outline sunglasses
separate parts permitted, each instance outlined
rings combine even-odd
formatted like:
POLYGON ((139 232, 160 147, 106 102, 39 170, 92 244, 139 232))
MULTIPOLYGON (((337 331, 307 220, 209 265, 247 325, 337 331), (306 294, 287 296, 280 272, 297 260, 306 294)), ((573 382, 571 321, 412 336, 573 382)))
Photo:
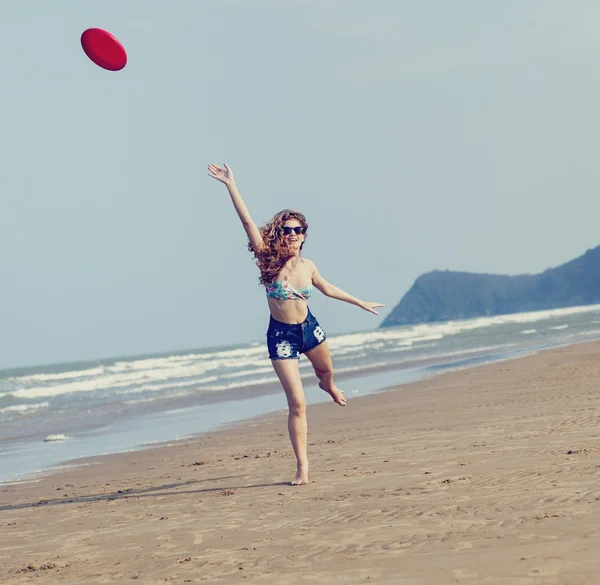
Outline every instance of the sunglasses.
POLYGON ((307 229, 301 226, 290 227, 285 225, 282 229, 282 233, 285 235, 289 235, 293 232, 297 235, 305 234, 307 229))

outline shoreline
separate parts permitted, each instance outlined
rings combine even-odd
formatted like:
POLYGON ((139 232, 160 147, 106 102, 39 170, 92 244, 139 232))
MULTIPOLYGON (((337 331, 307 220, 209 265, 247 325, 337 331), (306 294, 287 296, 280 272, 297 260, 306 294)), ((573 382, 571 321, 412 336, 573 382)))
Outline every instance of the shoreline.
MULTIPOLYGON (((168 410, 210 405, 225 402, 233 402, 279 394, 281 389, 280 383, 274 375, 272 381, 250 382, 246 385, 217 391, 206 391, 192 392, 179 396, 169 396, 146 402, 140 402, 125 408, 121 404, 119 412, 114 412, 114 405, 105 408, 96 406, 96 411, 101 412, 100 417, 109 417, 113 420, 115 416, 123 419, 155 415, 168 409, 168 410)), ((476 359, 481 356, 490 355, 490 348, 474 349, 404 360, 382 364, 378 363, 355 368, 336 370, 336 379, 345 381, 386 372, 401 372, 417 369, 424 369, 437 365, 451 364, 453 358, 476 359)), ((24 435, 20 434, 0 437, 0 443, 37 438, 49 433, 32 432, 24 435)), ((304 385, 308 387, 314 385, 315 376, 305 362, 305 371, 301 371, 301 378, 304 385)), ((92 430, 105 425, 104 419, 98 421, 82 423, 78 431, 92 430)), ((20 426, 24 419, 15 419, 5 422, 6 426, 20 426)), ((75 416, 79 413, 74 411, 75 416)))
MULTIPOLYGON (((184 398, 170 403, 167 411, 158 411, 154 408, 132 419, 125 416, 117 417, 110 427, 103 424, 84 426, 82 431, 68 436, 66 440, 41 444, 38 436, 36 441, 18 440, 9 445, 14 451, 8 450, 0 456, 0 461, 9 464, 18 458, 23 466, 23 459, 33 460, 28 470, 14 473, 10 477, 0 478, 0 487, 35 482, 64 468, 73 468, 97 457, 134 453, 165 444, 172 444, 194 439, 204 434, 232 427, 286 410, 285 400, 279 390, 279 382, 246 388, 242 393, 214 402, 207 402, 203 395, 190 401, 184 398), (163 438, 148 437, 146 427, 151 427, 168 425, 185 430, 182 437, 174 432, 163 438), (216 422, 206 428, 195 429, 203 415, 205 419, 213 417, 216 422), (245 412, 241 416, 225 412, 230 404, 241 408, 245 412), (119 420, 130 423, 131 429, 124 424, 119 424, 119 420), (171 412, 175 416, 169 421, 171 412)), ((399 369, 396 364, 376 365, 366 368, 359 374, 354 371, 343 371, 335 377, 358 387, 346 393, 352 401, 372 395, 387 392, 449 373, 487 364, 509 361, 550 349, 594 342, 594 340, 579 340, 569 342, 554 342, 544 346, 513 348, 497 353, 490 353, 489 349, 460 352, 446 358, 457 356, 457 360, 440 362, 439 358, 404 361, 399 369)), ((313 375, 302 375, 308 405, 327 403, 330 399, 318 389, 313 375)), ((54 429, 52 433, 61 434, 60 429, 54 429)), ((51 430, 46 428, 45 436, 51 430)))
POLYGON ((596 388, 600 377, 600 340, 544 350, 532 355, 452 371, 364 397, 342 409, 331 402, 308 405, 311 484, 292 488, 294 461, 286 430, 286 412, 272 413, 168 445, 156 445, 141 451, 93 457, 82 466, 59 470, 35 482, 0 487, 0 582, 25 583, 35 576, 38 583, 101 583, 137 579, 144 583, 185 582, 231 583, 242 579, 259 584, 325 583, 337 585, 365 583, 431 585, 452 582, 495 585, 595 583, 600 566, 596 553, 600 545, 600 497, 596 488, 600 472, 600 395, 596 388))

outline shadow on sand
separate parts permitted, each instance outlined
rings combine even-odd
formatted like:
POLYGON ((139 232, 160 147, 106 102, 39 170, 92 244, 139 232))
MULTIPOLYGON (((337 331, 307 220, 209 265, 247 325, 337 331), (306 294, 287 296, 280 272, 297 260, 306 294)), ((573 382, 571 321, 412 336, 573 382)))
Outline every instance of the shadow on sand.
POLYGON ((0 505, 0 512, 46 506, 87 503, 123 499, 188 494, 196 494, 220 492, 224 495, 231 495, 239 490, 281 486, 291 486, 290 482, 281 482, 247 485, 228 485, 216 487, 187 490, 165 491, 207 482, 220 482, 242 476, 227 476, 219 478, 209 478, 202 480, 194 480, 151 487, 143 489, 131 489, 119 490, 108 493, 96 494, 81 496, 67 497, 60 499, 44 499, 33 502, 28 502, 11 505, 0 505))

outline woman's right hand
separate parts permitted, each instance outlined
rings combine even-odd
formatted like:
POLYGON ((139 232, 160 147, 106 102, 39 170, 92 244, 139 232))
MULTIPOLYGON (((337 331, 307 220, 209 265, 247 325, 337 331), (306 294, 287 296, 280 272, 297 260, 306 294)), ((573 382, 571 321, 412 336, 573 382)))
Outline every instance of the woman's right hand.
POLYGON ((223 183, 228 186, 231 186, 235 184, 232 171, 230 167, 224 162, 224 169, 216 165, 212 164, 208 165, 208 171, 209 176, 223 183))

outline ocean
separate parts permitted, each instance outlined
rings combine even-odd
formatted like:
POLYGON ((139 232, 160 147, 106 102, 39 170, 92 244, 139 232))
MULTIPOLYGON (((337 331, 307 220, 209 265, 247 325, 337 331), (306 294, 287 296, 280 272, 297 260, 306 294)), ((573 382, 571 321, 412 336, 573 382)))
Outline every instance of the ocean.
MULTIPOLYGON (((163 354, 113 358, 0 371, 0 483, 35 479, 36 475, 81 458, 132 450, 155 443, 173 441, 270 412, 286 412, 285 398, 268 359, 265 344, 257 342, 229 347, 201 349, 163 354)), ((542 349, 600 338, 600 305, 588 306, 364 331, 328 337, 338 384, 351 399, 453 369, 525 355, 542 349)), ((318 388, 308 360, 303 356, 300 366, 309 403, 324 402, 331 398, 318 388)))

